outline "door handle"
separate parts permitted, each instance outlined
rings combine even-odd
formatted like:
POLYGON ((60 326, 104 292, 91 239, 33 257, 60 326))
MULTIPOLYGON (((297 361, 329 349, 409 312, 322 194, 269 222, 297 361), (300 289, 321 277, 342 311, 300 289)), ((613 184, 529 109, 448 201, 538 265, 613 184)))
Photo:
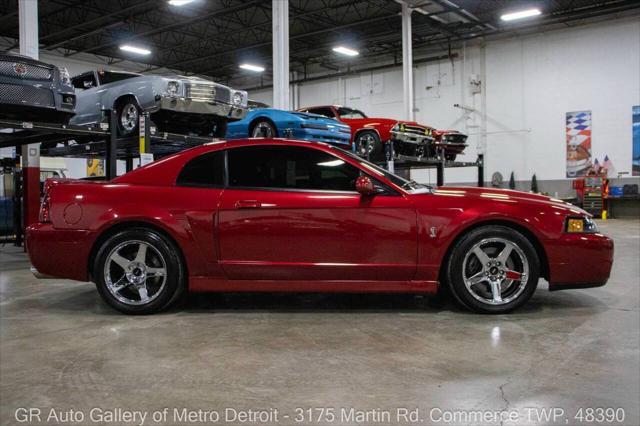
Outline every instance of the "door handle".
POLYGON ((261 203, 259 201, 255 200, 240 200, 235 203, 235 208, 238 209, 259 208, 261 207, 261 203))

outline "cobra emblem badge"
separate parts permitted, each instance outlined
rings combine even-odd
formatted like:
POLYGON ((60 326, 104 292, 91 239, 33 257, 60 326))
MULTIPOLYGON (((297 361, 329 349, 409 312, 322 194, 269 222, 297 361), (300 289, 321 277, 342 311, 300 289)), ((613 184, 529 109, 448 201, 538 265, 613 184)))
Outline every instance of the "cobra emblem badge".
POLYGON ((21 63, 15 63, 13 66, 14 71, 18 76, 22 77, 26 74, 27 70, 27 68, 25 64, 21 63))
POLYGON ((437 231, 436 227, 433 227, 433 225, 430 229, 430 237, 432 238, 436 238, 437 232, 437 231))

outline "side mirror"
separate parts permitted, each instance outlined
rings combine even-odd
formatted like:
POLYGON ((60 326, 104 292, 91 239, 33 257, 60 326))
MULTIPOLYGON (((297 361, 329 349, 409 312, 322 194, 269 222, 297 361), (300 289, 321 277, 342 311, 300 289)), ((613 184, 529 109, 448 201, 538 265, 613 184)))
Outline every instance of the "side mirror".
POLYGON ((357 192, 362 195, 367 196, 375 194, 376 190, 372 181, 370 177, 366 176, 359 176, 356 180, 355 185, 357 192))

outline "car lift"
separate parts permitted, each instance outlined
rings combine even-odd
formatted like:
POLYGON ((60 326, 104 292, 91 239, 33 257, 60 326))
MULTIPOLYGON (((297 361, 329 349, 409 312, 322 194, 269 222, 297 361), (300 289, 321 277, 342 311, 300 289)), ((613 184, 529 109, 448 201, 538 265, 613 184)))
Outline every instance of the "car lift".
MULTIPOLYGON (((385 145, 385 159, 381 161, 373 161, 368 158, 368 155, 362 157, 377 164, 385 168, 392 173, 405 172, 408 178, 409 169, 425 169, 436 168, 437 172, 437 187, 444 186, 444 176, 446 168, 474 167, 478 168, 477 181, 477 187, 484 187, 484 154, 479 154, 475 162, 467 162, 449 161, 445 159, 445 155, 444 148, 439 147, 435 158, 418 157, 401 155, 395 155, 392 142, 388 141, 385 145)), ((372 150, 366 149, 367 153, 372 150)))
MULTIPOLYGON (((44 145, 41 149, 41 156, 88 158, 103 157, 105 161, 105 180, 111 180, 117 176, 117 159, 126 160, 126 171, 133 170, 133 159, 143 153, 152 153, 157 159, 189 148, 218 140, 213 138, 161 132, 157 132, 155 126, 150 119, 148 112, 140 115, 140 134, 117 138, 117 132, 109 130, 117 128, 117 118, 114 110, 104 110, 102 122, 97 125, 82 126, 51 123, 27 122, 0 118, 0 147, 20 147, 24 145, 39 143, 44 145)), ((23 200, 34 192, 40 193, 40 184, 22 188, 20 193, 23 200)), ((16 244, 19 246, 22 236, 20 232, 16 237, 16 244)))

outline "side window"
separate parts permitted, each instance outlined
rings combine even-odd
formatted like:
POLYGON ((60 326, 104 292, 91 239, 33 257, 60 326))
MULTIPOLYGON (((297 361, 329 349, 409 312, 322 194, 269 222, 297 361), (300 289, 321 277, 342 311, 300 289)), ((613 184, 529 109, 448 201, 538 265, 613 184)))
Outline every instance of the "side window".
POLYGON ((323 107, 321 108, 312 108, 307 111, 310 113, 317 114, 325 116, 330 118, 334 118, 335 117, 333 112, 331 108, 323 107))
POLYGON ((339 158, 321 151, 303 147, 265 146, 235 148, 228 150, 229 186, 234 187, 310 190, 341 191, 355 192, 355 181, 360 174, 358 169, 339 158))
POLYGON ((94 73, 87 73, 76 77, 72 78, 72 83, 75 89, 83 90, 98 86, 97 85, 95 79, 94 73))
POLYGON ((203 154, 190 160, 183 168, 179 174, 176 183, 177 185, 182 186, 211 187, 224 187, 224 151, 216 151, 203 154))

